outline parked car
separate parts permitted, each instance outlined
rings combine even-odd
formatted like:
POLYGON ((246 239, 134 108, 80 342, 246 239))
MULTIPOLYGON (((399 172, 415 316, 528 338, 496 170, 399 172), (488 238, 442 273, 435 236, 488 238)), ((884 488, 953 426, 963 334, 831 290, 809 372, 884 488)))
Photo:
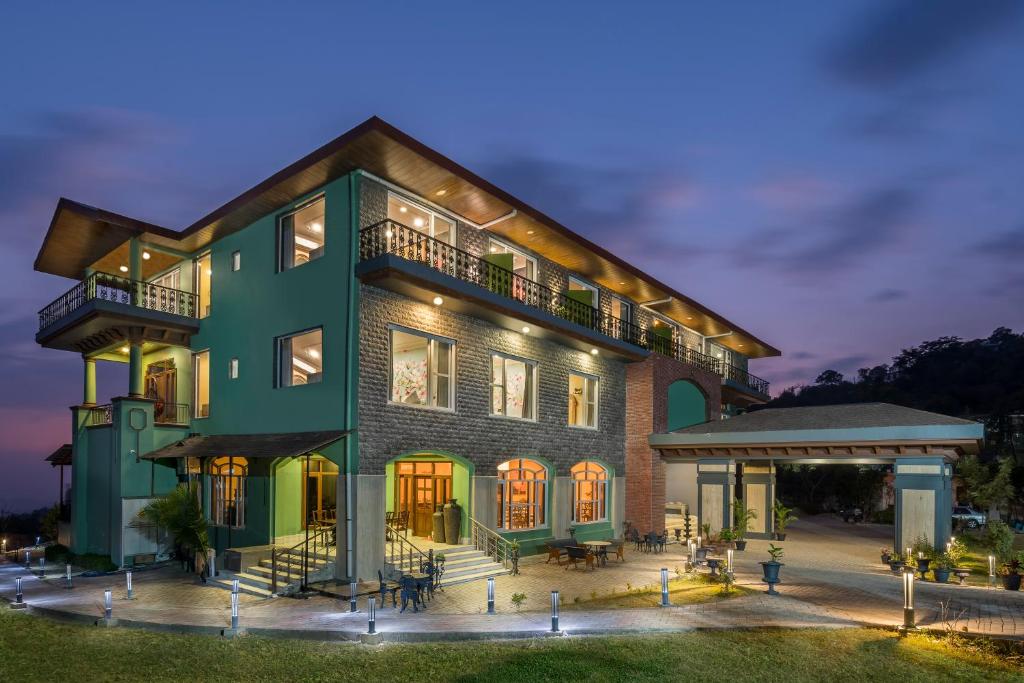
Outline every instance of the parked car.
POLYGON ((849 508, 845 508, 839 513, 845 523, 859 523, 864 521, 864 515, 862 509, 855 507, 851 507, 849 508))
POLYGON ((974 529, 987 524, 987 517, 984 513, 979 512, 968 506, 954 506, 952 516, 954 522, 962 522, 967 528, 974 529))

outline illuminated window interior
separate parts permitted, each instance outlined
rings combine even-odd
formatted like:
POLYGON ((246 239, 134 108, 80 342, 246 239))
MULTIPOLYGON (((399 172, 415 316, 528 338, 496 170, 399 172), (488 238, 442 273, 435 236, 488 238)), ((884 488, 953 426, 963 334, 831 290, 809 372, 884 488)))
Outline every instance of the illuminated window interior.
POLYGON ((203 351, 193 354, 194 408, 194 417, 199 418, 210 417, 210 390, 209 351, 203 351))
POLYGON ((245 493, 248 464, 246 458, 237 456, 233 457, 223 456, 212 459, 209 469, 211 477, 211 520, 214 525, 240 528, 245 526, 245 493))
POLYGON ((511 531, 536 528, 545 525, 545 517, 547 470, 541 463, 527 459, 514 459, 498 465, 498 485, 497 494, 498 516, 497 527, 511 531))
POLYGON ((598 378, 570 373, 568 387, 568 424, 572 426, 593 428, 597 426, 598 394, 598 378))
POLYGON ((278 385, 283 387, 318 383, 322 381, 323 361, 322 329, 319 328, 306 332, 279 338, 278 343, 279 374, 278 385))
POLYGON ((287 270, 320 258, 324 254, 325 236, 325 200, 321 198, 279 219, 280 251, 280 270, 287 270))
POLYGON ((598 463, 590 461, 584 461, 573 466, 570 471, 573 482, 572 514, 574 522, 581 523, 587 523, 600 521, 606 519, 608 473, 606 469, 598 463))

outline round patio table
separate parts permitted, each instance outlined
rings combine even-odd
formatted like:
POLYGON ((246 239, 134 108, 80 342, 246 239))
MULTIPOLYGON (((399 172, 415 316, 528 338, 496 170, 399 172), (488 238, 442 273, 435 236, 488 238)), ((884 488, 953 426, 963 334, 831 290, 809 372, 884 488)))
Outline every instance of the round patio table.
POLYGON ((584 546, 592 548, 594 552, 598 557, 602 566, 606 566, 607 560, 607 554, 600 552, 612 544, 608 541, 592 541, 590 542, 584 542, 584 546))

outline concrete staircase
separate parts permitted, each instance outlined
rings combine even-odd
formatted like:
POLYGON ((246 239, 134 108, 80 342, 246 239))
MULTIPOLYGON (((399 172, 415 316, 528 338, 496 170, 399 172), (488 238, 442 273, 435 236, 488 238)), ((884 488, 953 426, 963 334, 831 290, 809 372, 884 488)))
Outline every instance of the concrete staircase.
MULTIPOLYGON (((256 565, 247 567, 240 572, 221 571, 216 578, 207 580, 210 584, 230 590, 234 579, 239 579, 239 591, 262 597, 273 597, 273 565, 271 559, 263 559, 256 565)), ((277 566, 277 594, 284 594, 297 590, 302 580, 302 548, 279 551, 277 566)), ((309 582, 317 581, 322 573, 328 573, 332 568, 335 561, 333 547, 308 554, 309 582)))
MULTIPOLYGON (((445 561, 445 571, 441 579, 442 586, 447 586, 474 581, 482 580, 492 576, 510 573, 508 569, 471 545, 461 546, 446 546, 442 549, 434 549, 434 554, 444 553, 445 561)), ((385 559, 388 564, 402 571, 410 571, 410 563, 408 555, 401 557, 387 554, 385 559)), ((419 558, 413 560, 414 569, 418 570, 419 558)))

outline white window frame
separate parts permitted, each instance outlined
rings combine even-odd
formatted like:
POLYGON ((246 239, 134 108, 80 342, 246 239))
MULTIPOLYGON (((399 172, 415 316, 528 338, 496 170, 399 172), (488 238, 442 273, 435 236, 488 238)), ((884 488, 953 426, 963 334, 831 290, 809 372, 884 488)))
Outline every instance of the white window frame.
POLYGON ((515 256, 520 256, 524 258, 532 264, 533 278, 526 278, 533 282, 538 282, 539 276, 538 263, 536 258, 530 255, 521 249, 504 240, 488 235, 488 242, 487 253, 509 253, 515 256), (492 242, 503 247, 507 251, 501 252, 491 252, 490 247, 492 242))
POLYGON ((625 298, 617 295, 610 295, 610 298, 614 301, 618 301, 620 305, 620 314, 622 309, 626 309, 626 316, 614 316, 627 323, 632 323, 633 319, 634 309, 633 303, 625 298))
POLYGON ((596 309, 600 310, 600 291, 598 287, 575 276, 568 276, 569 286, 566 291, 572 291, 571 285, 574 284, 583 289, 588 290, 593 292, 593 296, 592 307, 596 309))
POLYGON ((489 374, 490 400, 489 414, 491 417, 529 422, 538 422, 538 402, 537 398, 538 374, 538 361, 494 351, 490 354, 489 374), (507 405, 507 368, 506 364, 508 360, 525 363, 531 374, 531 391, 529 396, 530 410, 530 417, 518 417, 494 412, 494 390, 501 388, 501 404, 504 410, 507 405), (502 377, 501 384, 495 384, 493 380, 493 365, 495 357, 502 360, 502 377))
MULTIPOLYGON (((323 192, 296 204, 290 209, 277 214, 275 220, 276 252, 276 269, 278 273, 290 271, 323 258, 326 252, 327 220, 327 213, 326 196, 323 192), (290 267, 284 267, 284 262, 286 250, 283 242, 284 234, 282 223, 286 217, 293 216, 318 202, 323 202, 324 209, 323 244, 318 248, 322 251, 319 256, 304 263, 298 264, 293 263, 290 267)), ((291 250, 294 250, 294 219, 293 221, 291 250)))
POLYGON ((150 280, 149 284, 154 286, 167 288, 176 290, 180 290, 180 276, 181 268, 178 266, 150 280))
POLYGON ((416 208, 430 216, 430 221, 429 230, 422 230, 411 225, 403 221, 396 221, 412 230, 421 232, 436 240, 436 234, 435 219, 439 217, 446 222, 451 224, 451 239, 446 243, 452 246, 457 246, 458 228, 458 220, 449 214, 434 209, 427 205, 423 199, 411 199, 410 196, 388 189, 388 202, 393 197, 416 208))
POLYGON ((499 501, 498 518, 496 522, 496 527, 504 532, 516 532, 550 528, 550 512, 548 506, 549 483, 551 479, 551 469, 535 457, 523 456, 511 458, 499 464, 519 462, 519 466, 514 468, 510 467, 503 472, 520 471, 536 472, 522 467, 522 461, 530 461, 539 465, 544 474, 544 479, 511 479, 506 476, 502 476, 502 470, 498 469, 497 482, 497 490, 499 501), (534 488, 533 494, 534 503, 530 504, 516 503, 517 506, 526 505, 533 508, 533 516, 535 521, 542 512, 543 522, 526 527, 510 528, 512 503, 509 498, 509 490, 511 482, 527 482, 529 486, 534 488))
POLYGON ((212 398, 212 375, 209 370, 211 354, 209 348, 192 352, 193 391, 192 389, 193 406, 192 411, 193 415, 193 419, 205 419, 210 417, 212 398), (199 392, 199 357, 205 355, 206 362, 207 390, 209 401, 207 405, 208 411, 206 415, 200 415, 199 392))
POLYGON ((454 413, 456 402, 456 340, 400 325, 392 324, 388 326, 388 367, 387 404, 415 409, 430 410, 454 413), (393 334, 396 331, 428 339, 427 354, 427 394, 428 404, 420 405, 398 402, 393 400, 394 363, 393 354, 393 334), (435 361, 438 341, 449 345, 449 371, 447 376, 449 385, 449 406, 443 407, 432 405, 435 396, 434 387, 439 375, 435 368, 435 361))
POLYGON ((596 375, 581 372, 571 371, 568 376, 566 385, 567 389, 566 399, 567 403, 567 423, 570 428, 580 429, 595 430, 599 429, 600 407, 600 378, 596 375), (568 390, 573 376, 579 377, 593 381, 594 392, 593 401, 588 400, 586 393, 589 386, 589 381, 584 381, 584 390, 583 405, 585 409, 592 405, 594 414, 593 425, 579 425, 569 422, 568 417, 568 403, 569 397, 568 390))
POLYGON ((570 480, 572 484, 571 507, 571 519, 575 525, 583 525, 599 523, 608 521, 608 508, 610 504, 610 493, 611 471, 604 463, 591 459, 577 462, 570 468, 570 480), (578 509, 580 501, 577 497, 578 488, 581 482, 590 483, 594 488, 596 497, 598 488, 602 489, 600 497, 592 498, 590 502, 596 503, 599 501, 603 504, 604 514, 587 522, 579 522, 578 517, 578 509), (596 465, 604 471, 604 479, 578 479, 572 471, 572 468, 585 463, 596 465))

